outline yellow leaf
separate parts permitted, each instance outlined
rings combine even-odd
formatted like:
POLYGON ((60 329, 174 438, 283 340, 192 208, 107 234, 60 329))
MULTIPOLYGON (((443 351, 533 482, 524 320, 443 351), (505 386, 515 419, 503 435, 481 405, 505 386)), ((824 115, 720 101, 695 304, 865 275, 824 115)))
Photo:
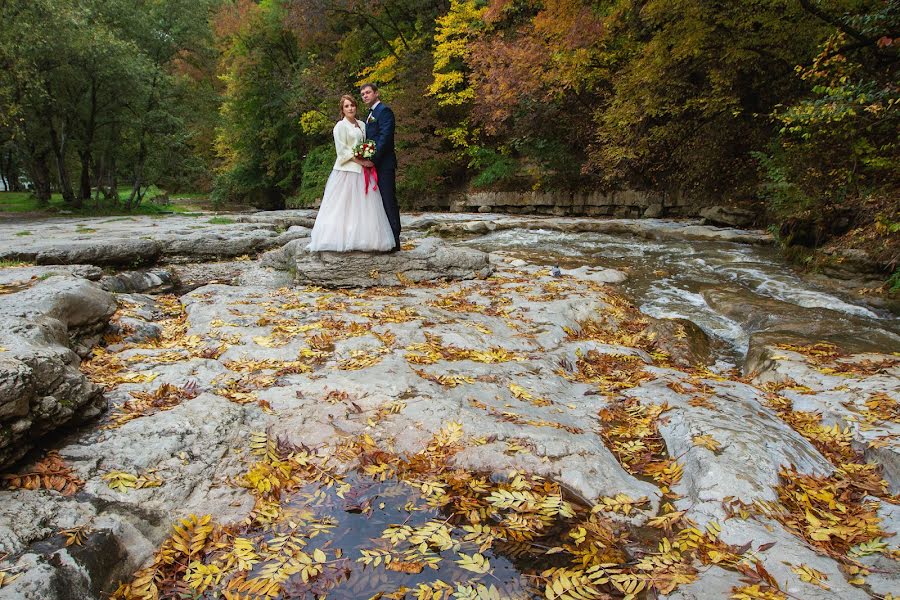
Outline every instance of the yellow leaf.
POLYGON ((721 450, 721 444, 710 435, 693 436, 692 441, 693 445, 705 448, 715 453, 721 450))
POLYGON ((487 573, 490 568, 490 564, 487 558, 479 553, 474 554, 470 556, 463 553, 457 553, 461 558, 455 562, 462 568, 475 573, 482 574, 487 573))
POLYGON ((828 579, 826 574, 804 564, 800 565, 792 565, 791 570, 803 581, 817 586, 824 590, 830 590, 829 586, 822 583, 828 579))

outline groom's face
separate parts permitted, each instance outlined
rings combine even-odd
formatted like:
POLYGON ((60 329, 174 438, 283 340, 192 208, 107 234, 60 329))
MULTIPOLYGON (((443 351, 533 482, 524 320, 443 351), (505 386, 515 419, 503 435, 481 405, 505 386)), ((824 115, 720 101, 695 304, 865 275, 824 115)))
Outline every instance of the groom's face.
POLYGON ((369 87, 365 87, 360 92, 363 100, 366 106, 372 106, 378 99, 378 93, 373 88, 369 87))

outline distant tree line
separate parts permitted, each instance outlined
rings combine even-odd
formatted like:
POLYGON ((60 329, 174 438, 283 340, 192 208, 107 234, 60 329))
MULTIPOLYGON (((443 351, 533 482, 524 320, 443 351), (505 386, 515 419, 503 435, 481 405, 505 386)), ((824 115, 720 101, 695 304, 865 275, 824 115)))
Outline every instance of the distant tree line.
POLYGON ((53 190, 60 192, 65 203, 77 209, 93 197, 117 198, 120 185, 132 188, 124 201, 127 208, 138 204, 149 184, 193 185, 212 167, 211 142, 219 103, 215 80, 216 57, 209 22, 216 4, 210 0, 6 0, 0 3, 4 31, 0 37, 0 166, 14 188, 26 177, 39 201, 47 203, 53 190))
POLYGON ((765 201, 773 219, 809 218, 830 222, 835 210, 894 210, 900 174, 898 66, 900 62, 900 0, 761 0, 728 3, 698 0, 4 0, 0 86, 0 167, 8 154, 44 198, 53 187, 75 206, 93 194, 108 194, 122 183, 132 186, 134 200, 148 183, 211 189, 217 198, 279 207, 307 203, 320 193, 333 159, 329 132, 337 117, 336 98, 365 81, 378 82, 398 117, 401 195, 408 197, 471 188, 520 190, 551 189, 639 188, 721 201, 765 201))

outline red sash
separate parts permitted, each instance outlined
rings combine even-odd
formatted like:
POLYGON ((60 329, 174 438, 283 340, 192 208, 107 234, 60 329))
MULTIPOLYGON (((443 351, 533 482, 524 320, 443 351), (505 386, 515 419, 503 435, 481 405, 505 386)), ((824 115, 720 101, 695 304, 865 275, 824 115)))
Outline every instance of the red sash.
POLYGON ((365 184, 365 193, 367 194, 369 190, 369 185, 371 181, 373 191, 377 190, 378 179, 377 172, 375 167, 364 167, 363 169, 365 184))

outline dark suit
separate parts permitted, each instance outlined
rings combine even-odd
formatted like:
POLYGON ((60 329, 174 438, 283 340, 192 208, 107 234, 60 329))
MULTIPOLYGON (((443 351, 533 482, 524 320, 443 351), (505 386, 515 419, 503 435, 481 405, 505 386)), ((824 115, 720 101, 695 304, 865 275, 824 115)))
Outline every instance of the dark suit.
POLYGON ((395 193, 396 189, 396 176, 397 160, 394 147, 395 118, 391 109, 383 103, 378 103, 366 121, 366 138, 376 141, 376 151, 373 160, 377 172, 379 188, 382 196, 384 209, 393 232, 395 240, 395 250, 400 248, 400 215, 395 193))

